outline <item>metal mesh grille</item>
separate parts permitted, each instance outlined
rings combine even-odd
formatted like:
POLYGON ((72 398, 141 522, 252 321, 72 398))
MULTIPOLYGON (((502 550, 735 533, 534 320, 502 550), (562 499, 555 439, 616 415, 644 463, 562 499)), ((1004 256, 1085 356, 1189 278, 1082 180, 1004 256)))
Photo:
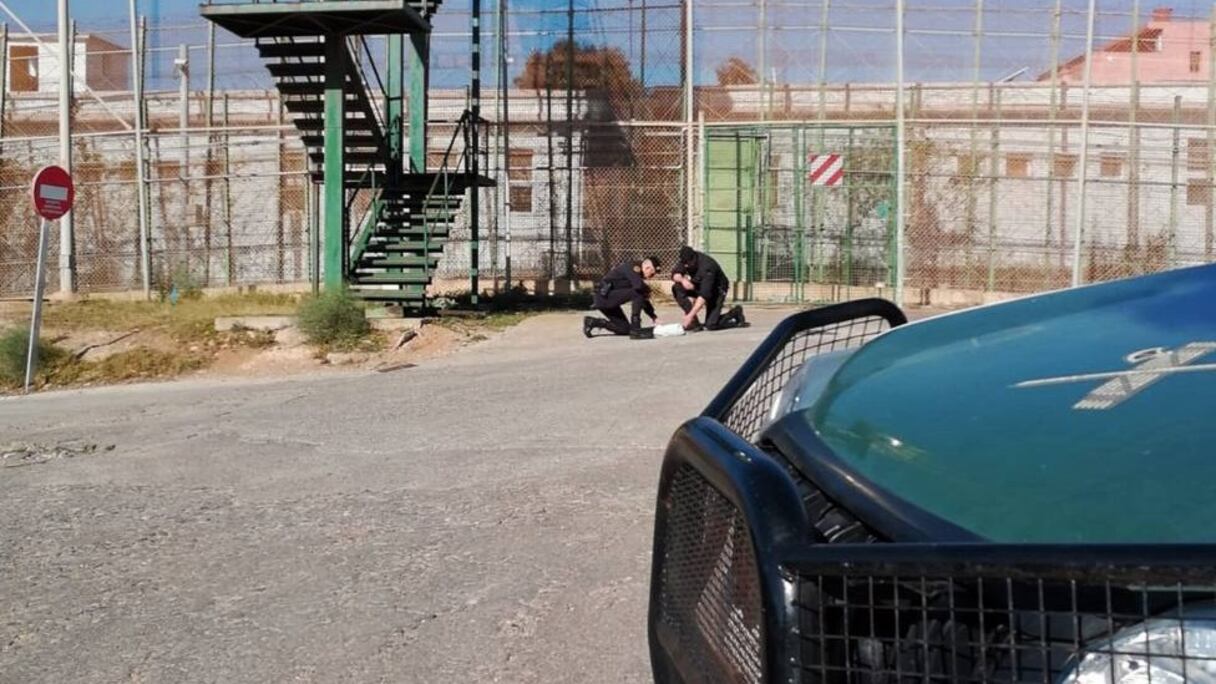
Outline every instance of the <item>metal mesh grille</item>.
POLYGON ((744 515, 690 466, 682 465, 674 477, 663 504, 667 512, 661 583, 660 624, 676 641, 670 651, 679 655, 689 669, 704 677, 698 681, 760 683, 763 678, 763 637, 761 595, 754 551, 744 515))
POLYGON ((808 359, 822 353, 859 347, 890 327, 887 320, 878 316, 869 316, 806 330, 796 333, 766 366, 749 388, 724 414, 722 421, 725 426, 749 441, 754 441, 764 426, 771 406, 793 373, 808 359))
POLYGON ((1184 631, 1176 607, 1196 602, 1209 604, 1216 596, 1212 574, 1198 582, 1145 577, 1098 578, 1036 577, 1023 569, 1007 568, 968 577, 965 571, 938 575, 922 573, 891 574, 890 565, 884 573, 868 574, 863 571, 802 573, 799 578, 800 667, 805 681, 886 683, 921 682, 1114 682, 1119 681, 1216 682, 1216 659, 1212 658, 1211 640, 1198 638, 1193 625, 1184 631), (1148 648, 1148 637, 1142 634, 1113 646, 1110 637, 1163 613, 1170 616, 1153 623, 1179 643, 1161 650, 1148 648), (1081 677, 1074 667, 1080 662, 1088 671, 1081 677))

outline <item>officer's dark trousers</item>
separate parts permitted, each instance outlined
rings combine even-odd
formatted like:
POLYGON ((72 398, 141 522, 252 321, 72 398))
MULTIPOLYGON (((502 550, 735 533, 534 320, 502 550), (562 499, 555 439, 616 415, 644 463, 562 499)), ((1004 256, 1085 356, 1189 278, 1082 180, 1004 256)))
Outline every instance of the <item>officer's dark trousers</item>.
MULTIPOLYGON (((723 321, 721 309, 727 292, 719 290, 715 292, 712 298, 707 298, 705 308, 705 327, 710 330, 714 330, 724 327, 733 327, 733 320, 723 321)), ((680 283, 673 284, 672 293, 677 303, 686 314, 691 311, 698 295, 695 291, 688 290, 680 283)))
POLYGON ((641 328, 641 315, 645 298, 640 294, 630 289, 618 289, 610 291, 606 296, 596 296, 594 305, 607 319, 605 327, 616 335, 629 335, 631 328, 636 329, 641 328), (626 304, 631 304, 631 315, 627 320, 622 307, 626 304))

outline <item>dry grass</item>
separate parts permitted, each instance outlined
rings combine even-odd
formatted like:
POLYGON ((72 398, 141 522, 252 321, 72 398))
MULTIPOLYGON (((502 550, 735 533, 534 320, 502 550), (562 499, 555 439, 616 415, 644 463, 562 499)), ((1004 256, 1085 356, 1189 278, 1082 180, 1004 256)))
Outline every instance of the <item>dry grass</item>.
POLYGON ((214 331, 214 319, 223 316, 261 315, 290 315, 295 313, 298 299, 289 295, 252 293, 241 295, 228 295, 183 300, 175 305, 159 302, 136 302, 89 299, 46 307, 43 324, 47 328, 62 332, 69 331, 110 330, 116 331, 160 329, 180 339, 190 339, 208 335, 214 331))
POLYGON ((96 362, 70 361, 55 368, 49 375, 48 384, 55 386, 70 386, 100 384, 111 384, 134 381, 176 377, 206 367, 210 362, 210 357, 201 353, 160 351, 144 348, 139 348, 116 354, 96 362))

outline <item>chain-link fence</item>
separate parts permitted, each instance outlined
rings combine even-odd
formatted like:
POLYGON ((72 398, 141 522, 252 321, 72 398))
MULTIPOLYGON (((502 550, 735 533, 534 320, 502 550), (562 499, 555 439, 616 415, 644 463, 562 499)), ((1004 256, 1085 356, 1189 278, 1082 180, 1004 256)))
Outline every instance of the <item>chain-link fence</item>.
MULTIPOLYGON (((619 261, 652 253, 669 258, 687 241, 719 257, 744 297, 805 301, 856 296, 855 288, 906 293, 908 301, 974 301, 1209 262, 1213 259, 1216 91, 1210 9, 1146 7, 1138 0, 1102 0, 1091 17, 1087 1, 767 0, 521 0, 483 4, 482 170, 499 184, 481 191, 479 271, 486 287, 519 280, 592 279, 619 261)), ((185 14, 147 17, 144 150, 150 287, 157 289, 306 281, 316 275, 319 204, 303 148, 254 46, 185 14)), ((75 285, 82 293, 140 288, 144 274, 127 18, 85 15, 79 30, 72 150, 81 193, 73 216, 75 285)), ((53 38, 11 31, 2 54, 6 93, 0 101, 0 297, 30 295, 37 228, 26 198, 31 173, 60 157, 53 38)), ((470 2, 451 0, 434 17, 428 159, 441 157, 460 113, 470 105, 470 2)), ((468 277, 471 241, 467 201, 437 274, 454 282, 468 277)), ((41 9, 25 19, 37 30, 54 26, 41 9)), ((362 195, 352 202, 352 230, 369 198, 362 195)), ((373 38, 366 55, 375 63, 386 50, 373 38)), ((59 238, 52 230, 52 287, 59 238)))

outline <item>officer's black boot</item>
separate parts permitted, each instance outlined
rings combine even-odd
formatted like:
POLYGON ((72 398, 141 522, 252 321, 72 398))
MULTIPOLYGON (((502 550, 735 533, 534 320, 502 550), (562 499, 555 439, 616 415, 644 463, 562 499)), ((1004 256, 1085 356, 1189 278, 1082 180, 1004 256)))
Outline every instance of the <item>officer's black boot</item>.
POLYGON ((737 327, 747 327, 748 325, 744 313, 743 307, 740 305, 736 305, 730 310, 730 315, 737 327))
POLYGON ((588 338, 593 337, 592 331, 598 328, 604 327, 602 319, 588 316, 589 317, 584 317, 583 326, 583 334, 588 338))

